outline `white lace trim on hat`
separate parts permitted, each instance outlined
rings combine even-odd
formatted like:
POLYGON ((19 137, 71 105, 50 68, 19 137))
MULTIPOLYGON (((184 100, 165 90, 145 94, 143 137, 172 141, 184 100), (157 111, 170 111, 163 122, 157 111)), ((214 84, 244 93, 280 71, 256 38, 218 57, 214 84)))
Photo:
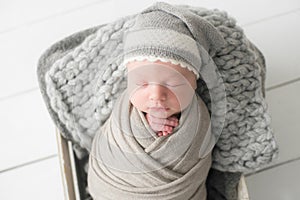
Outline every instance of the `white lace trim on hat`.
POLYGON ((197 79, 199 78, 199 72, 193 68, 190 64, 183 62, 178 61, 173 59, 160 57, 154 56, 135 56, 126 59, 122 62, 120 66, 121 68, 125 68, 127 63, 135 61, 141 61, 146 60, 152 62, 158 61, 165 62, 169 62, 175 65, 179 65, 183 68, 185 68, 192 72, 196 75, 197 79))

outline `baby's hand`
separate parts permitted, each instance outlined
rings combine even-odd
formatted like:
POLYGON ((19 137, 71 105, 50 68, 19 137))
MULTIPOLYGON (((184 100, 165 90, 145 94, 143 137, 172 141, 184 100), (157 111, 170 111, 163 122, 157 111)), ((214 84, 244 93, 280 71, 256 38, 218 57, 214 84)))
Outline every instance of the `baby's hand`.
POLYGON ((172 133, 174 128, 177 126, 178 126, 178 118, 174 116, 172 116, 166 119, 164 118, 160 118, 154 117, 147 113, 146 114, 146 118, 148 122, 152 129, 156 132, 158 136, 166 136, 172 133))

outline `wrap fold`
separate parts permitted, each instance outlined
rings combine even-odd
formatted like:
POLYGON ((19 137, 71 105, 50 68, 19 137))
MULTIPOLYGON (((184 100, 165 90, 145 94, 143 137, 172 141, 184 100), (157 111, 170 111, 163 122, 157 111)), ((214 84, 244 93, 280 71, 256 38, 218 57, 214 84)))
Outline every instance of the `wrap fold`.
POLYGON ((204 138, 211 135, 209 113, 205 104, 198 95, 194 95, 192 101, 188 107, 182 111, 178 125, 170 136, 159 137, 151 129, 142 112, 133 107, 129 100, 127 90, 125 90, 115 103, 115 107, 111 115, 95 136, 90 155, 88 180, 89 190, 94 199, 138 199, 142 200, 151 199, 175 200, 190 199, 206 199, 206 190, 205 183, 207 175, 211 165, 211 154, 213 146, 210 142, 205 142, 204 138), (200 149, 209 149, 210 151, 200 149))

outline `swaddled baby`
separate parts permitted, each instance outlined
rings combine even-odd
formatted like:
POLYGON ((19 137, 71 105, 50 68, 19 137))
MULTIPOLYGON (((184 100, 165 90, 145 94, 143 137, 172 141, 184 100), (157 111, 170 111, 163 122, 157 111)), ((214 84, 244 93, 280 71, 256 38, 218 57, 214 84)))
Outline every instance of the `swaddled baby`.
POLYGON ((203 59, 208 60, 208 51, 214 51, 218 43, 223 39, 214 28, 204 20, 183 9, 178 9, 168 4, 158 3, 142 12, 136 19, 134 26, 124 37, 124 60, 122 65, 127 72, 128 87, 116 101, 111 115, 94 138, 89 160, 88 187, 93 199, 135 199, 148 200, 159 199, 163 200, 170 199, 182 200, 187 199, 202 200, 206 199, 205 181, 211 165, 211 155, 212 147, 209 143, 211 136, 209 111, 201 99, 195 92, 200 70, 203 64, 203 59))

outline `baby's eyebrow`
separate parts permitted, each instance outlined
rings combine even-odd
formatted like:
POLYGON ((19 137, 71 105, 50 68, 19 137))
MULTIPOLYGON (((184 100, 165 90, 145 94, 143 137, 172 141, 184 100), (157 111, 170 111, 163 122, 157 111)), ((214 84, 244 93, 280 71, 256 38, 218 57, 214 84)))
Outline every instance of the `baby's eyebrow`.
POLYGON ((168 74, 168 77, 173 78, 173 77, 177 77, 179 75, 172 73, 168 74))
POLYGON ((176 78, 176 80, 180 80, 184 79, 184 76, 182 75, 177 74, 174 74, 170 75, 166 78, 173 79, 171 78, 176 78))

